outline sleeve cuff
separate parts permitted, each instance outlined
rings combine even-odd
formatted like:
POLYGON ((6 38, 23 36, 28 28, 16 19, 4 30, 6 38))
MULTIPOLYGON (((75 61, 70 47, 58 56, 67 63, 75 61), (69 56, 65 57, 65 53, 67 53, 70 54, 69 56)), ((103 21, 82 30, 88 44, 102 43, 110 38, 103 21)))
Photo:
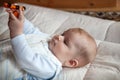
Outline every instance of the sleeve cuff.
POLYGON ((26 41, 25 36, 26 35, 23 34, 19 35, 11 39, 12 46, 13 45, 18 45, 24 43, 26 41))

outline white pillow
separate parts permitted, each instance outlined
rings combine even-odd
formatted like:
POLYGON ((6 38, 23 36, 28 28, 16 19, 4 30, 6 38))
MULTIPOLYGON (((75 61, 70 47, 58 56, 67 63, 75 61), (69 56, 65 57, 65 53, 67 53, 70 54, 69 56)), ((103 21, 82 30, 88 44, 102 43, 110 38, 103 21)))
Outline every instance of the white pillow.
POLYGON ((63 68, 63 69, 59 76, 55 79, 53 80, 83 80, 88 69, 90 65, 90 62, 89 64, 81 68, 72 68, 74 69, 70 68, 63 68))
POLYGON ((86 80, 120 80, 120 44, 113 43, 109 42, 101 42, 98 47, 96 59, 94 61, 90 66, 87 73, 86 74, 85 78, 83 79, 86 80))

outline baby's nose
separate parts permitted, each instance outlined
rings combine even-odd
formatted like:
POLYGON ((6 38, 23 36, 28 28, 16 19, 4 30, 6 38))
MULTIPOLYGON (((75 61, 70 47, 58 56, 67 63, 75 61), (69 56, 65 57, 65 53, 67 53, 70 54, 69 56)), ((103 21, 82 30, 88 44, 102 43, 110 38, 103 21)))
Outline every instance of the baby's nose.
POLYGON ((60 35, 57 35, 53 37, 55 38, 55 39, 59 41, 63 40, 64 37, 60 35))
POLYGON ((60 35, 58 37, 60 42, 61 41, 64 39, 64 38, 65 37, 60 35))

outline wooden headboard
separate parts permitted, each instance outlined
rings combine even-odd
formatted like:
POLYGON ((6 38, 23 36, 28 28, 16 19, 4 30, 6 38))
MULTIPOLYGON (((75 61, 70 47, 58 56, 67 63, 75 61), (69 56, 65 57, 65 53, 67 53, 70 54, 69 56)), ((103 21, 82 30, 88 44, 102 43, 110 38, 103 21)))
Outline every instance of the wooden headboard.
POLYGON ((0 0, 0 4, 2 4, 2 2, 20 2, 32 4, 37 5, 48 7, 60 9, 71 11, 120 11, 120 0, 0 0))

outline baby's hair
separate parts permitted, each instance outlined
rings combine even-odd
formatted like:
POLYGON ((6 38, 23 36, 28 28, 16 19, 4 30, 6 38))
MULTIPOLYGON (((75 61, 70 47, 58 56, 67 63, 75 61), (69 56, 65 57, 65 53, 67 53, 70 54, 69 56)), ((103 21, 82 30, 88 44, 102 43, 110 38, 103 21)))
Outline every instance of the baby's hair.
POLYGON ((77 47, 78 48, 76 54, 77 54, 76 57, 79 61, 79 58, 81 58, 85 59, 86 63, 86 64, 93 61, 95 57, 96 53, 96 44, 94 39, 89 33, 84 30, 80 28, 71 28, 69 29, 62 34, 63 35, 67 34, 67 33, 72 35, 73 34, 78 34, 79 35, 81 39, 79 40, 80 42, 80 47, 79 48, 77 47))

